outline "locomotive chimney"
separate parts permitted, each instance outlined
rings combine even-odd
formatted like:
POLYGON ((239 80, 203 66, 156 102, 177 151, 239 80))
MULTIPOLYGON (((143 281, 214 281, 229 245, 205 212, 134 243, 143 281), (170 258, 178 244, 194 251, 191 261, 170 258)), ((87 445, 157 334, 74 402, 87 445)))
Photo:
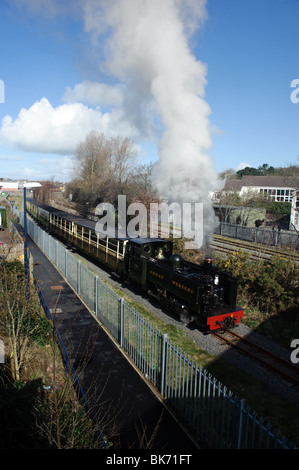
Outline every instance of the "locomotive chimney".
POLYGON ((206 256, 204 260, 204 270, 205 274, 209 275, 211 274, 212 266, 212 261, 213 263, 212 257, 206 256))

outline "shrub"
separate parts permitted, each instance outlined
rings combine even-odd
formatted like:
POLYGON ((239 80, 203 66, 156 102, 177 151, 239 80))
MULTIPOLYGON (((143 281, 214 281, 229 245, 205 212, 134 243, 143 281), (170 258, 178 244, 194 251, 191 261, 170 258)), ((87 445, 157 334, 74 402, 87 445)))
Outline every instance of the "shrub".
POLYGON ((238 250, 228 257, 226 261, 219 261, 218 265, 224 269, 232 272, 232 274, 238 278, 239 286, 238 294, 240 300, 257 307, 262 311, 269 313, 280 313, 294 308, 299 307, 299 268, 297 264, 289 259, 285 259, 279 256, 273 256, 270 260, 264 261, 249 261, 249 255, 241 250, 238 250))

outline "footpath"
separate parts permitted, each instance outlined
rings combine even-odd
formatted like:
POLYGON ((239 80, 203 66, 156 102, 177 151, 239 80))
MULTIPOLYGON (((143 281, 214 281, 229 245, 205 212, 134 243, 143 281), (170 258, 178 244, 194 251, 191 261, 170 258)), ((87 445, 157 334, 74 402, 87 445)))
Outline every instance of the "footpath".
MULTIPOLYGON (((113 445, 112 449, 141 449, 147 447, 151 450, 160 449, 164 452, 168 450, 180 452, 184 450, 193 450, 197 448, 192 440, 137 371, 124 356, 116 345, 53 265, 28 236, 28 247, 33 258, 33 273, 49 308, 53 312, 54 320, 85 394, 91 407, 101 432, 108 436, 113 445)), ((19 227, 20 233, 23 228, 19 227)))

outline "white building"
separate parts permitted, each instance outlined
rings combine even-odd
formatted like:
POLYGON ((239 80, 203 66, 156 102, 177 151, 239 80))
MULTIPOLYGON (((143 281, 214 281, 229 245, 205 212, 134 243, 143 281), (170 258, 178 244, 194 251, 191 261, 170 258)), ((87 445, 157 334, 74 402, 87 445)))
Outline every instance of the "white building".
POLYGON ((295 230, 299 232, 299 190, 293 191, 292 196, 291 214, 290 217, 290 230, 295 230))
POLYGON ((0 181, 0 191, 3 192, 14 191, 18 191, 22 190, 24 186, 29 190, 33 188, 39 187, 43 186, 40 183, 36 182, 16 182, 4 181, 0 181))
POLYGON ((269 196, 273 201, 280 202, 291 202, 292 192, 297 189, 294 185, 293 178, 278 176, 245 176, 240 179, 227 179, 225 185, 221 193, 237 193, 241 196, 243 196, 250 192, 255 192, 269 196))
POLYGON ((5 192, 6 191, 18 191, 19 189, 18 184, 20 183, 16 182, 6 182, 0 181, 0 190, 5 192))
POLYGON ((222 194, 231 194, 235 193, 242 197, 251 192, 255 192, 269 197, 276 202, 292 202, 290 220, 290 230, 299 230, 299 191, 294 178, 290 177, 276 176, 271 175, 265 176, 251 176, 245 175, 240 179, 227 179, 224 187, 221 193, 214 195, 214 201, 220 202, 222 194))

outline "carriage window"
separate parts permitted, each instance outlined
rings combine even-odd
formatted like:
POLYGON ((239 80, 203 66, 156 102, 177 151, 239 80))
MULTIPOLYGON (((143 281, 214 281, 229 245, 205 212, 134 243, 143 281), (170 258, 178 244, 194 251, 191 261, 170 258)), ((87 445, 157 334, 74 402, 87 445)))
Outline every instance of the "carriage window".
POLYGON ((104 248, 106 245, 106 238, 99 238, 99 245, 103 246, 104 248))
POLYGON ((168 253, 171 249, 171 248, 170 244, 165 244, 163 248, 165 253, 168 253))
POLYGON ((110 239, 109 237, 108 243, 108 247, 113 250, 116 251, 117 249, 117 241, 114 239, 110 239))
POLYGON ((88 229, 84 228, 83 236, 85 240, 89 240, 89 235, 90 231, 88 229))
POLYGON ((96 245, 98 237, 97 236, 95 232, 92 232, 91 235, 91 241, 95 243, 96 245))
POLYGON ((149 254, 150 254, 151 250, 151 247, 148 243, 146 246, 145 244, 143 248, 144 252, 144 253, 149 254))

